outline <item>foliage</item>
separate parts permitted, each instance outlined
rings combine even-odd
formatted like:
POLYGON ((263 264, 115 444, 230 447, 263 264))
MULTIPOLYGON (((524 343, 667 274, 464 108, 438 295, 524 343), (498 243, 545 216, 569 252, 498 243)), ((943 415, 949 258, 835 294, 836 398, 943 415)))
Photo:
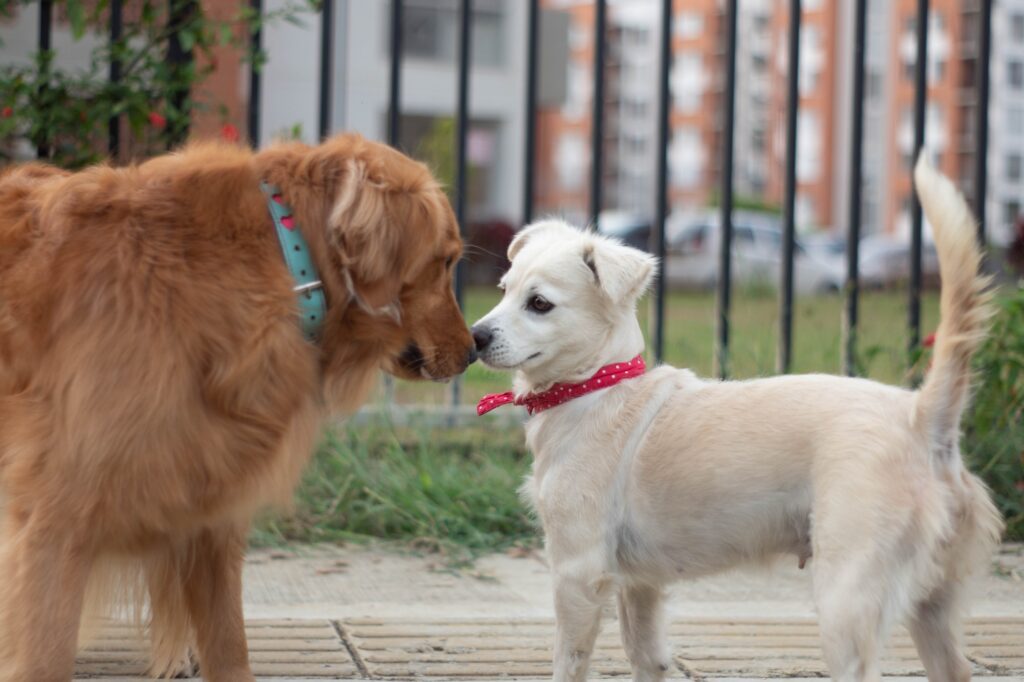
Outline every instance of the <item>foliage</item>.
POLYGON ((417 547, 441 550, 455 563, 479 553, 535 542, 536 531, 516 493, 529 466, 519 427, 496 431, 481 429, 396 428, 382 422, 362 427, 339 428, 328 432, 306 473, 298 492, 295 513, 284 519, 267 518, 257 529, 252 540, 257 544, 275 544, 288 541, 325 542, 370 537, 413 541, 417 547))
MULTIPOLYGON (((254 68, 260 68, 266 57, 250 48, 249 35, 263 25, 279 18, 297 23, 300 11, 316 4, 311 0, 291 0, 283 10, 257 15, 247 3, 239 3, 239 12, 225 19, 209 17, 198 0, 139 0, 125 3, 122 37, 115 42, 108 41, 109 0, 56 0, 55 15, 66 17, 76 41, 92 33, 99 39, 87 62, 68 71, 56 67, 54 51, 37 52, 29 64, 12 64, 0 67, 0 156, 12 158, 25 143, 44 152, 49 161, 73 169, 98 161, 105 156, 108 124, 112 117, 125 118, 133 135, 132 152, 143 156, 164 150, 183 139, 195 111, 217 108, 224 117, 223 105, 204 100, 197 87, 217 68, 216 47, 242 50, 254 68), (116 84, 108 79, 112 62, 120 65, 121 76, 116 84), (186 56, 175 61, 168 56, 175 53, 186 56)), ((21 7, 34 4, 34 0, 0 0, 0 16, 11 16, 21 7)), ((238 138, 233 126, 225 128, 227 138, 238 138)))
POLYGON ((965 433, 962 450, 970 468, 984 478, 992 490, 1007 523, 1007 539, 1024 540, 1024 288, 1019 288, 998 299, 998 311, 986 341, 976 356, 975 366, 978 383, 972 406, 964 420, 965 433))

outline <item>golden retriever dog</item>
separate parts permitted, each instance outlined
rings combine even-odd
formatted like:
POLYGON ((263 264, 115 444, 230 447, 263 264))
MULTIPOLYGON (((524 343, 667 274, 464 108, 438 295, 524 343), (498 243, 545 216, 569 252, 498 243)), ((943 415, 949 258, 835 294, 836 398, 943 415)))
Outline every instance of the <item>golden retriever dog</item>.
POLYGON ((462 247, 455 218, 442 190, 425 167, 391 148, 346 134, 314 147, 289 143, 257 153, 224 145, 195 146, 130 168, 97 167, 71 174, 33 164, 0 175, 0 455, 0 486, 6 505, 0 544, 0 681, 60 682, 71 679, 86 593, 109 586, 108 566, 129 564, 145 592, 155 674, 173 672, 193 646, 203 675, 210 682, 251 681, 242 610, 241 577, 248 525, 256 510, 289 499, 328 412, 350 412, 364 400, 381 368, 401 378, 443 380, 464 371, 473 354, 472 341, 449 285, 462 247), (260 182, 276 185, 306 240, 325 292, 326 314, 318 337, 309 342, 300 327, 294 280, 286 264, 260 182))
POLYGON ((637 299, 648 287, 657 262, 647 254, 558 222, 544 222, 522 231, 511 245, 503 301, 472 328, 481 359, 490 366, 515 371, 514 393, 484 398, 480 412, 510 402, 527 406, 533 414, 525 427, 535 466, 523 489, 543 523, 554 580, 557 629, 554 653, 554 680, 584 681, 605 602, 617 591, 623 643, 638 682, 661 681, 672 664, 663 626, 663 590, 665 585, 788 554, 811 562, 814 592, 826 662, 835 681, 879 681, 879 660, 890 625, 906 621, 931 682, 964 682, 972 671, 959 646, 959 611, 965 579, 987 564, 1000 535, 1001 520, 983 484, 965 469, 958 448, 960 418, 969 394, 971 354, 984 334, 987 309, 972 217, 951 183, 922 162, 916 182, 935 237, 943 281, 934 363, 919 392, 860 379, 815 374, 724 382, 699 379, 692 372, 664 366, 643 373, 644 340, 635 313, 637 299))

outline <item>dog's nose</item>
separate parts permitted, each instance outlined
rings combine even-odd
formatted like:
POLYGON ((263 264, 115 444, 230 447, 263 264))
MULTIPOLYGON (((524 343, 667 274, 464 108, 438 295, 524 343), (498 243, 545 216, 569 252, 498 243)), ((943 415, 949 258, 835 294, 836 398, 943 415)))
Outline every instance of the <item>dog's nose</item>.
POLYGON ((476 350, 475 346, 471 347, 467 354, 467 358, 466 363, 467 367, 475 362, 478 358, 478 354, 476 350))
POLYGON ((493 333, 490 328, 482 327, 474 327, 470 330, 475 343, 476 351, 482 351, 486 349, 493 339, 493 333))

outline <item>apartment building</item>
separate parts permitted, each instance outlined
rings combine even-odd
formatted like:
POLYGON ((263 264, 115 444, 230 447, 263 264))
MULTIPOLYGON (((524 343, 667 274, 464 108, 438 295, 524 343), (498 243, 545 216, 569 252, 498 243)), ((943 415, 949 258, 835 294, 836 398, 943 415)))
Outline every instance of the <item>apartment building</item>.
MULTIPOLYGON (((802 7, 798 85, 799 108, 797 122, 796 187, 796 221, 801 230, 833 226, 836 220, 834 193, 847 190, 837 187, 832 179, 841 159, 840 152, 845 146, 839 136, 846 131, 837 126, 843 119, 839 110, 839 87, 843 75, 838 67, 838 51, 843 45, 840 36, 838 3, 821 0, 806 0, 802 7)), ((791 23, 787 3, 769 3, 770 22, 767 27, 772 45, 771 69, 765 75, 771 96, 769 114, 772 137, 765 172, 768 180, 764 196, 769 203, 781 205, 785 191, 786 125, 788 113, 787 93, 790 74, 788 59, 788 39, 791 23)))
POLYGON ((989 132, 990 138, 988 164, 989 189, 987 210, 989 230, 994 241, 1004 243, 1010 239, 1014 223, 1023 217, 1024 195, 1024 0, 1001 0, 993 6, 993 59, 991 63, 991 83, 992 95, 989 114, 989 132))

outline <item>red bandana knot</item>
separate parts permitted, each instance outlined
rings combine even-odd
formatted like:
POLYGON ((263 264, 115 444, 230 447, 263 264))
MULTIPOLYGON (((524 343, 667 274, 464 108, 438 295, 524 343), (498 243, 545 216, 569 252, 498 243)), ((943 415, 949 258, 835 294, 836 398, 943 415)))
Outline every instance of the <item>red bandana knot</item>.
POLYGON ((645 371, 646 366, 642 356, 638 355, 630 361, 610 364, 601 368, 590 378, 583 382, 572 384, 559 383, 540 393, 530 394, 518 398, 511 392, 486 395, 477 404, 477 415, 483 415, 506 404, 524 405, 531 415, 556 406, 591 392, 612 386, 626 379, 642 375, 645 371))

